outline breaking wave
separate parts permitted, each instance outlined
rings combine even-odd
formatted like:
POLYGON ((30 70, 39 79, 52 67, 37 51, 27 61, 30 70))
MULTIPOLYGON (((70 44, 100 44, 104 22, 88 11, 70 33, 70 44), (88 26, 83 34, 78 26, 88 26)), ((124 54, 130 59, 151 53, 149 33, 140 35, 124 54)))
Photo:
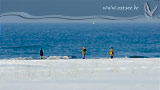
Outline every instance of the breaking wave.
MULTIPOLYGON (((70 59, 81 59, 76 57, 76 56, 45 56, 44 55, 43 60, 62 60, 60 59, 64 60, 67 59, 65 60, 70 59)), ((13 58, 8 58, 0 59, 1 60, 40 60, 40 57, 17 57, 13 58)), ((141 56, 128 56, 124 57, 118 57, 121 58, 149 58, 151 57, 141 56)), ((90 59, 111 59, 109 58, 87 58, 90 59)), ((116 56, 115 58, 117 58, 116 56)))
MULTIPOLYGON (((78 57, 74 56, 44 56, 43 59, 46 60, 51 60, 64 59, 76 59, 78 57)), ((8 58, 0 59, 1 60, 39 60, 41 58, 39 57, 16 57, 14 58, 8 58)))

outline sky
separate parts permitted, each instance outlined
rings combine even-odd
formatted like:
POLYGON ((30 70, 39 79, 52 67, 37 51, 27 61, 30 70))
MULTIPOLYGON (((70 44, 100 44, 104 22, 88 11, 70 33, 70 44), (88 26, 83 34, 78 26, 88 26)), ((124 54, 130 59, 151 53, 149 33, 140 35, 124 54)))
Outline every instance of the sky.
MULTIPOLYGON (((4 13, 13 12, 23 12, 27 13, 31 15, 37 16, 48 15, 55 15, 74 16, 97 16, 102 15, 106 16, 123 17, 131 17, 140 15, 144 15, 144 3, 147 2, 150 4, 152 10, 157 3, 158 3, 160 8, 159 0, 0 0, 0 14, 4 13), (140 8, 137 9, 139 10, 103 10, 104 5, 105 6, 110 7, 110 6, 123 7, 121 6, 129 7, 133 7, 134 5, 140 8)), ((158 10, 157 10, 156 14, 160 14, 160 9, 158 10)))

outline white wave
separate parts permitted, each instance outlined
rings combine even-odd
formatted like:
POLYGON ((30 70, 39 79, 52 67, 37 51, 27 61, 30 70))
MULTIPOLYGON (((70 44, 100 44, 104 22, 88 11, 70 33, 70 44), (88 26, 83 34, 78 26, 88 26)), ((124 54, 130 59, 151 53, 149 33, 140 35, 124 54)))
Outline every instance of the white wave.
POLYGON ((14 58, 9 58, 5 59, 7 58, 4 59, 0 59, 3 60, 32 60, 34 58, 30 57, 18 57, 14 58))
MULTIPOLYGON (((1 60, 36 60, 41 58, 39 57, 16 57, 14 58, 8 58, 0 59, 1 60)), ((68 56, 45 56, 44 55, 43 60, 49 60, 62 59, 72 59, 72 57, 68 56)))
POLYGON ((47 60, 58 59, 71 59, 71 57, 67 56, 50 56, 46 58, 47 60))

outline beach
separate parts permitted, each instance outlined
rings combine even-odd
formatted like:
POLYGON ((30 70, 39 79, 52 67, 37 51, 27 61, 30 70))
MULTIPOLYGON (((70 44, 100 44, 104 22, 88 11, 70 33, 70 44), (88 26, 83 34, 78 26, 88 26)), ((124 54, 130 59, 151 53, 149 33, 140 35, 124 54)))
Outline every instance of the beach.
POLYGON ((5 23, 1 25, 2 29, 0 38, 1 42, 0 47, 0 90, 160 90, 160 36, 159 23, 107 23, 97 23, 93 25, 92 23, 66 23, 56 24, 50 23, 44 24, 24 23, 20 24, 5 23), (86 49, 85 60, 81 59, 82 57, 82 49, 83 45, 86 49), (110 50, 112 46, 114 50, 114 59, 110 59, 110 50), (40 60, 40 56, 43 56, 44 59, 40 60), (41 47, 43 50, 43 55, 41 52, 41 47))
POLYGON ((145 0, 138 2, 131 0, 120 1, 108 0, 42 0, 1 0, 0 13, 0 90, 160 90, 160 7, 160 0, 145 0))
POLYGON ((160 90, 160 58, 117 58, 111 59, 107 58, 109 59, 83 59, 85 60, 79 59, 65 59, 45 60, 0 60, 0 90, 160 90))

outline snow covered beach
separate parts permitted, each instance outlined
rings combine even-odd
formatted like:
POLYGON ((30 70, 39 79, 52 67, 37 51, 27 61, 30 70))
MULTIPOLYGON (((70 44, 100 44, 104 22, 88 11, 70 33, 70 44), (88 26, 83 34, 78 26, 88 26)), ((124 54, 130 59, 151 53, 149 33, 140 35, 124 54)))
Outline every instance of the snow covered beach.
POLYGON ((0 90, 160 90, 160 58, 144 58, 140 59, 130 58, 119 58, 111 60, 112 59, 87 59, 83 60, 79 59, 46 60, 0 60, 0 90))

